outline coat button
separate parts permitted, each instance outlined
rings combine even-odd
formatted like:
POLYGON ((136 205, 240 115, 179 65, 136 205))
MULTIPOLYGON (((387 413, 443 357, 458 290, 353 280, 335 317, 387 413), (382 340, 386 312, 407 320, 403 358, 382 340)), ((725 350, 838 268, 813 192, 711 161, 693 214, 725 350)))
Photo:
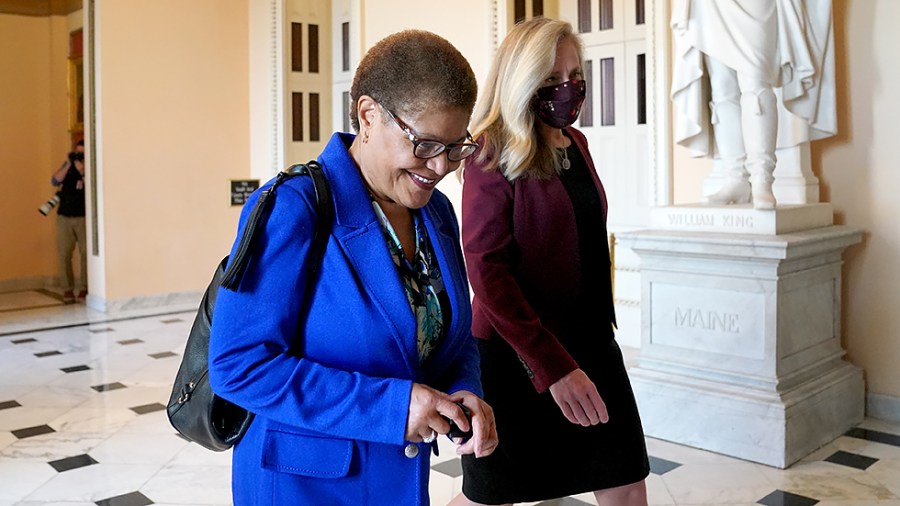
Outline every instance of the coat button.
POLYGON ((405 456, 409 458, 414 458, 418 455, 419 451, 418 445, 414 444, 409 444, 405 447, 404 452, 405 456))

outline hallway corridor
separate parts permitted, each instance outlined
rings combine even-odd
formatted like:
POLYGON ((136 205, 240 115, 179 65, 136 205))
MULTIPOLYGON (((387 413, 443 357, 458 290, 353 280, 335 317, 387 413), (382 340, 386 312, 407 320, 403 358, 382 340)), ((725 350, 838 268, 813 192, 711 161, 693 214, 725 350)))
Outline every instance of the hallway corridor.
MULTIPOLYGON (((222 505, 230 503, 230 453, 213 453, 180 438, 166 421, 165 405, 192 320, 194 307, 177 307, 164 314, 138 310, 112 315, 92 311, 81 304, 54 303, 53 294, 33 292, 0 295, 0 506, 13 505, 120 506, 159 505, 222 505)), ((650 505, 900 506, 900 425, 867 418, 862 425, 788 469, 780 470, 649 438, 652 473, 648 480, 650 505)), ((433 505, 444 504, 461 489, 461 468, 451 445, 442 439, 441 457, 432 459, 431 494, 433 505)), ((589 494, 539 504, 569 506, 595 503, 589 494)))

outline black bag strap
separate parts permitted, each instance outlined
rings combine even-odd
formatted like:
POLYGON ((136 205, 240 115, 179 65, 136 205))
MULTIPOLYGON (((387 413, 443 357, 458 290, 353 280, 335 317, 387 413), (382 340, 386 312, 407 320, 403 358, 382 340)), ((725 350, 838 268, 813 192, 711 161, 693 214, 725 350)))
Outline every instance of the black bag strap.
MULTIPOLYGON (((327 179, 322 168, 317 161, 312 160, 304 166, 313 179, 317 202, 317 210, 315 230, 309 256, 307 294, 317 278, 318 271, 321 265, 327 243, 327 239, 331 231, 331 226, 334 220, 334 209, 330 187, 327 179)), ((290 170, 297 165, 287 169, 290 170)))
POLYGON ((271 186, 263 190, 248 219, 236 251, 229 261, 220 286, 233 291, 237 289, 249 263, 250 251, 256 239, 259 222, 266 211, 277 187, 290 178, 301 175, 310 175, 313 179, 317 205, 315 229, 308 259, 310 272, 308 279, 307 291, 311 288, 322 260, 334 213, 330 188, 325 174, 317 161, 312 160, 305 164, 296 164, 279 173, 271 186))

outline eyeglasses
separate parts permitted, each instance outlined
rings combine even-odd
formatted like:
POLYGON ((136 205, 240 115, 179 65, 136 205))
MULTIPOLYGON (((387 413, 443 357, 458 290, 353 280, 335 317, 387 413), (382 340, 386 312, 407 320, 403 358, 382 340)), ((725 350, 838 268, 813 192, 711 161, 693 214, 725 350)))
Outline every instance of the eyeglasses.
POLYGON ((466 132, 467 142, 461 143, 446 144, 433 140, 424 140, 420 139, 412 132, 410 128, 385 107, 382 104, 381 107, 394 122, 407 136, 414 146, 413 151, 414 156, 421 159, 427 159, 435 157, 446 151, 448 160, 453 162, 460 161, 472 155, 477 149, 479 145, 474 140, 469 132, 466 132))

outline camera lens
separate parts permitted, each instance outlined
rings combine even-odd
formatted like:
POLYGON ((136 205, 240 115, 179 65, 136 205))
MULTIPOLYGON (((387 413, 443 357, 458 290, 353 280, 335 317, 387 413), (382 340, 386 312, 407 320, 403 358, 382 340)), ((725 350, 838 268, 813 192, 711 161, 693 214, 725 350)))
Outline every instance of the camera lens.
POLYGON ((38 212, 46 217, 50 211, 60 202, 60 198, 58 194, 52 196, 49 200, 39 207, 38 212))

